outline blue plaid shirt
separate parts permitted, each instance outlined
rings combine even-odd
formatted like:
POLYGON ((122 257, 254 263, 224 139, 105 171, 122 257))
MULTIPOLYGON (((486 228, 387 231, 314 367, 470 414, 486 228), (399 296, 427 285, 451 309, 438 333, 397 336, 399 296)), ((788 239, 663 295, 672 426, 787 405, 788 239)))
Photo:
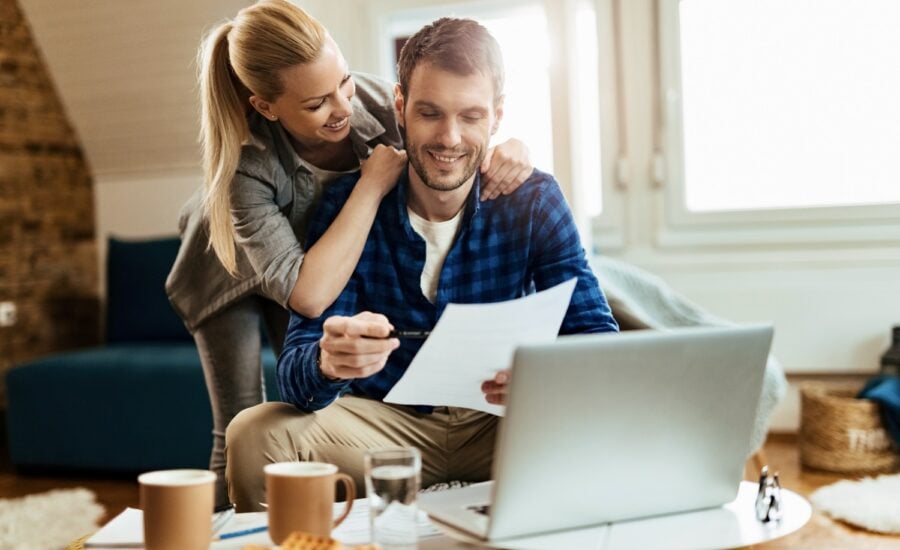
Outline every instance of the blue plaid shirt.
MULTIPOLYGON (((468 198, 460 231, 443 265, 434 304, 422 294, 420 282, 426 255, 426 241, 410 225, 406 199, 408 176, 405 170, 397 186, 382 201, 355 272, 335 303, 318 318, 311 319, 292 312, 283 351, 277 363, 277 377, 282 399, 306 411, 322 409, 345 393, 381 400, 404 373, 423 342, 403 338, 381 371, 365 379, 330 381, 321 374, 316 359, 324 320, 333 315, 351 316, 364 311, 384 314, 397 329, 432 329, 448 303, 488 303, 515 299, 576 277, 578 281, 559 334, 617 331, 618 327, 598 283, 587 262, 571 212, 553 176, 536 170, 516 192, 490 201, 479 202, 479 175, 468 198)), ((307 231, 310 244, 320 238, 343 206, 357 180, 358 174, 338 179, 328 187, 307 231)))

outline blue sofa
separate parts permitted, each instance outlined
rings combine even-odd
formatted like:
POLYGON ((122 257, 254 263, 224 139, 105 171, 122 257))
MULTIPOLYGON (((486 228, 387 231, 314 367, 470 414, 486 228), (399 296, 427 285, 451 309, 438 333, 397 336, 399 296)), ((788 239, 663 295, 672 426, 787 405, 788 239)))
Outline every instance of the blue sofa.
MULTIPOLYGON (((40 358, 12 369, 6 377, 8 399, 7 422, 11 460, 18 469, 53 468, 131 472, 180 467, 207 468, 212 444, 210 407, 199 357, 191 337, 171 307, 164 292, 164 281, 179 248, 178 238, 139 241, 109 240, 107 264, 106 346, 78 350, 40 358)), ((278 400, 274 373, 275 359, 269 347, 263 355, 268 400, 278 400)))

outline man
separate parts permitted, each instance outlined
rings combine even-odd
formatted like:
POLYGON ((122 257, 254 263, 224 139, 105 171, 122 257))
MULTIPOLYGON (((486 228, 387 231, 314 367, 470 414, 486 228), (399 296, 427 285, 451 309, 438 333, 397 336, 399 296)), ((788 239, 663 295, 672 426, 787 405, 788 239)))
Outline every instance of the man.
MULTIPOLYGON (((395 102, 400 126, 405 130, 409 166, 393 191, 383 200, 356 271, 336 303, 317 320, 293 314, 277 371, 283 403, 267 403, 244 411, 230 425, 226 434, 227 472, 232 498, 241 512, 257 509, 265 500, 262 467, 272 461, 311 460, 334 463, 362 488, 364 451, 373 447, 416 446, 423 454, 422 485, 451 480, 481 481, 489 478, 498 417, 455 407, 410 407, 385 404, 381 401, 407 368, 422 342, 388 338, 391 329, 431 329, 448 303, 486 303, 517 298, 576 277, 578 281, 560 333, 616 331, 618 327, 585 257, 572 216, 554 178, 536 170, 516 193, 480 204, 478 168, 502 116, 503 70, 497 43, 483 27, 471 20, 443 18, 422 29, 408 41, 401 53, 395 102)), ((309 230, 310 240, 316 240, 334 219, 358 176, 350 176, 329 187, 309 230)), ((503 404, 510 373, 502 372, 482 386, 487 402, 503 404)))

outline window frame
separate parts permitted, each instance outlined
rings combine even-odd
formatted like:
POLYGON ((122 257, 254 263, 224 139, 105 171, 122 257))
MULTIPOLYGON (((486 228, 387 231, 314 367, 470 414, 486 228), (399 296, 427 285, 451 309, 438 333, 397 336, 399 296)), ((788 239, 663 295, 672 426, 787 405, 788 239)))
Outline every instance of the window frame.
POLYGON ((657 135, 661 156, 658 160, 663 170, 660 211, 665 217, 656 234, 657 244, 663 247, 743 246, 776 245, 800 247, 812 245, 835 246, 857 245, 878 247, 897 243, 900 239, 900 204, 890 204, 759 209, 735 211, 691 212, 686 208, 685 191, 680 43, 680 5, 683 0, 658 0, 657 53, 660 78, 658 94, 661 113, 657 135))

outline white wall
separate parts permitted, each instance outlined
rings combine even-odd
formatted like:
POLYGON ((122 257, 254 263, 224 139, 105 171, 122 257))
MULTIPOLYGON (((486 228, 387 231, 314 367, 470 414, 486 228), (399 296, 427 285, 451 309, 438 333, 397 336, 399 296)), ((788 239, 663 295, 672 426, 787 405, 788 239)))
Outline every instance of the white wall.
POLYGON ((720 316, 739 322, 772 322, 777 327, 773 351, 791 372, 800 374, 837 373, 870 373, 877 367, 880 355, 889 347, 889 326, 900 322, 899 271, 897 266, 827 260, 805 263, 790 260, 778 261, 725 261, 707 256, 704 261, 696 261, 698 256, 628 251, 623 256, 660 274, 676 289, 720 316))
MULTIPOLYGON (((658 257, 647 262, 680 292, 721 316, 739 322, 773 322, 776 329, 772 352, 794 376, 789 377, 791 386, 787 397, 776 410, 771 429, 778 431, 795 431, 799 425, 799 406, 798 383, 809 373, 858 373, 855 377, 842 377, 837 381, 862 384, 868 374, 874 372, 880 356, 889 346, 889 326, 900 323, 899 269, 895 266, 858 266, 848 262, 824 262, 820 265, 803 266, 773 263, 751 266, 745 265, 709 264, 697 266, 674 266, 658 257)), ((819 380, 831 380, 826 376, 819 380)))
MULTIPOLYGON (((127 238, 135 239, 172 236, 177 234, 178 214, 182 205, 202 182, 202 174, 199 169, 186 168, 181 170, 163 171, 135 172, 96 176, 94 181, 96 217, 95 227, 97 236, 98 256, 101 266, 105 265, 108 237, 127 238)), ((105 297, 106 270, 99 269, 99 281, 101 296, 105 297)))

